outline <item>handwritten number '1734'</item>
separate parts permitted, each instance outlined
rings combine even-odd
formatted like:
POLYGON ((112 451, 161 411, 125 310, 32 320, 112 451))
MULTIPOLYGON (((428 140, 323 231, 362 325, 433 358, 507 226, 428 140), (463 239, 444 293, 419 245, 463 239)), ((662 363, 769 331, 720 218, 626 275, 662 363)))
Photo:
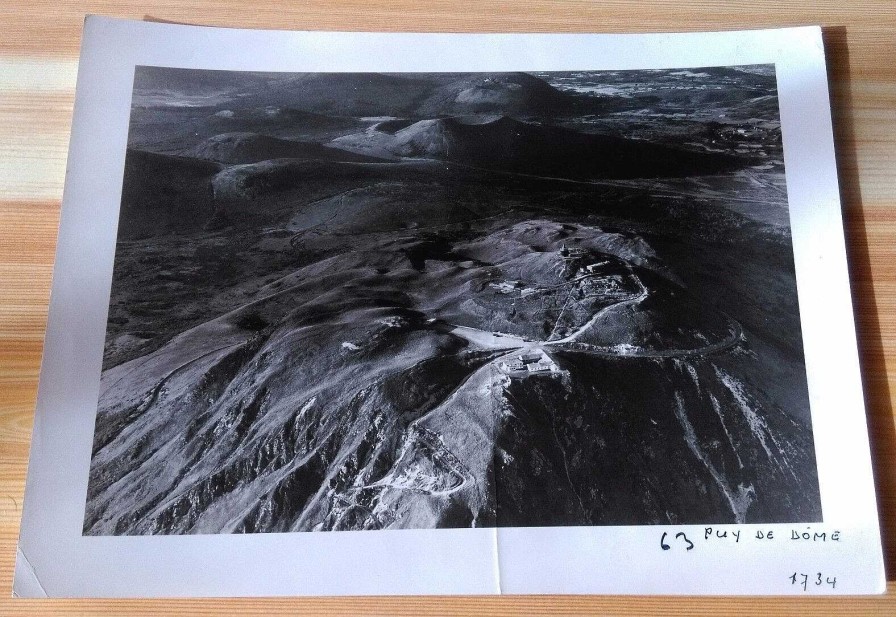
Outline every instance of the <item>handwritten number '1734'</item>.
POLYGON ((791 576, 787 577, 791 580, 792 585, 801 586, 804 591, 808 591, 814 583, 814 586, 821 586, 825 584, 829 585, 832 589, 835 589, 837 580, 836 577, 823 576, 821 572, 817 573, 813 576, 809 574, 794 572, 791 576))
MULTIPOLYGON (((681 542, 686 543, 686 550, 689 551, 693 549, 694 545, 687 537, 684 532, 679 532, 674 536, 676 540, 680 540, 681 542)), ((663 532, 661 539, 661 548, 664 550, 669 550, 673 547, 666 543, 667 532, 663 532)))

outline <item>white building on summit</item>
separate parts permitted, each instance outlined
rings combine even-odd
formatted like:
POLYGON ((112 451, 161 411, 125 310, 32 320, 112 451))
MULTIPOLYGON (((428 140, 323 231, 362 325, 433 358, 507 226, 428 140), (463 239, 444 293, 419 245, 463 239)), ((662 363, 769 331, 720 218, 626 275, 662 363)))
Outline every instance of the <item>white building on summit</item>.
POLYGON ((522 372, 533 373, 558 372, 559 368, 553 360, 542 350, 538 350, 517 356, 515 359, 500 363, 500 368, 506 372, 522 372))
POLYGON ((586 253, 586 251, 580 248, 572 248, 568 247, 564 242, 559 251, 561 258, 567 261, 583 257, 586 253))

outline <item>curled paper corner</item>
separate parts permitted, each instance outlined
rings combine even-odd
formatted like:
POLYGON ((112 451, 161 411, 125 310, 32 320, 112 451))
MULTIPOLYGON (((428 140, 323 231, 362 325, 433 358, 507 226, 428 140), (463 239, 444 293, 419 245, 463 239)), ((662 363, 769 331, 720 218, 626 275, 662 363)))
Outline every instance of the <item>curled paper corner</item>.
POLYGON ((49 596, 40 581, 36 571, 20 547, 17 547, 13 586, 12 596, 18 598, 48 598, 49 596))
POLYGON ((501 579, 500 549, 499 542, 499 528, 495 527, 492 531, 494 558, 494 568, 493 573, 497 595, 503 595, 504 591, 502 586, 501 579))
POLYGON ((883 565, 879 570, 877 578, 877 587, 873 593, 877 595, 883 595, 887 593, 887 585, 888 585, 886 569, 883 565))

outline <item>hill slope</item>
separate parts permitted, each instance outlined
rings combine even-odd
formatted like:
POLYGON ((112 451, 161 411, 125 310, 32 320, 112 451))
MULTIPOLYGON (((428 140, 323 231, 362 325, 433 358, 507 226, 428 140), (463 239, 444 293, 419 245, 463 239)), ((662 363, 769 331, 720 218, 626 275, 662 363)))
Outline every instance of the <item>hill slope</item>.
POLYGON ((381 157, 435 158, 463 164, 527 174, 574 179, 664 177, 710 174, 728 170, 748 164, 747 160, 721 155, 711 155, 677 149, 666 146, 608 136, 586 134, 560 127, 521 122, 505 115, 482 122, 451 118, 422 120, 393 133, 373 129, 338 138, 331 142, 334 146, 362 154, 381 157))

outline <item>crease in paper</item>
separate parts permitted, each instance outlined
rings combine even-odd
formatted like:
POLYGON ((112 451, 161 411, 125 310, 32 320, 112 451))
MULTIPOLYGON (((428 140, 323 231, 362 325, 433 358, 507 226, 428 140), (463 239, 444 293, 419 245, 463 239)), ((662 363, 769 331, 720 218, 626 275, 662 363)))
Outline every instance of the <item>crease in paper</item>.
POLYGON ((13 589, 12 593, 13 597, 26 598, 46 598, 50 597, 41 582, 35 569, 19 545, 17 548, 15 567, 13 589))

